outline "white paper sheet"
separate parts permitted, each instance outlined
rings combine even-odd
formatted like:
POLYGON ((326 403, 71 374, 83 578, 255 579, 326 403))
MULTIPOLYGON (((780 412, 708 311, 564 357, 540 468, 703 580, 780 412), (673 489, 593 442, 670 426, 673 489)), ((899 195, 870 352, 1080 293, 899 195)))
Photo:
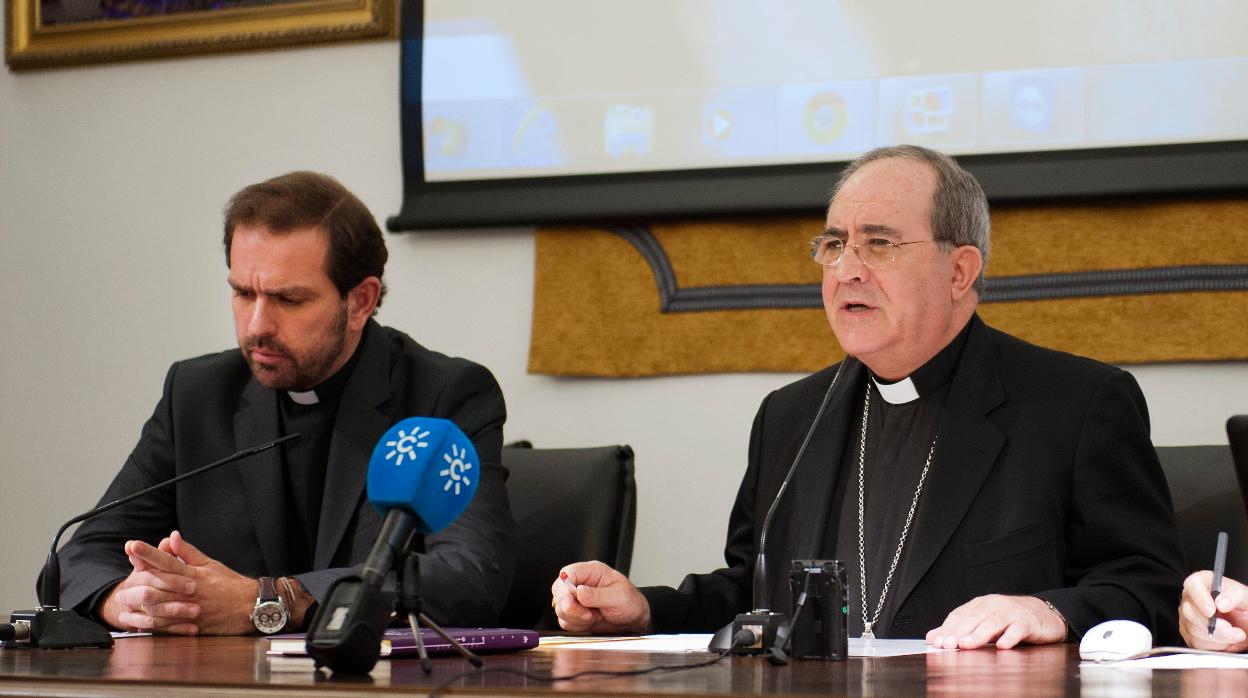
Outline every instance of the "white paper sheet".
POLYGON ((659 634, 653 635, 624 637, 580 636, 562 636, 542 637, 539 642, 539 649, 557 646, 561 648, 650 652, 680 652, 705 651, 712 636, 708 634, 659 634))
POLYGON ((933 647, 927 644, 926 640, 920 639, 879 639, 868 641, 857 638, 850 638, 848 642, 849 657, 886 657, 923 654, 934 652, 956 651, 933 647))
MULTIPOLYGON (((550 636, 541 638, 539 648, 562 647, 560 648, 654 652, 685 652, 706 651, 711 638, 711 634, 661 634, 636 637, 568 636, 550 636)), ((868 642, 857 638, 851 638, 848 643, 849 657, 885 657, 920 654, 947 650, 931 647, 923 640, 902 640, 880 639, 868 642)))
POLYGON ((1082 662, 1079 668, 1112 669, 1110 668, 1127 669, 1248 669, 1248 655, 1218 655, 1172 654, 1115 662, 1082 662))

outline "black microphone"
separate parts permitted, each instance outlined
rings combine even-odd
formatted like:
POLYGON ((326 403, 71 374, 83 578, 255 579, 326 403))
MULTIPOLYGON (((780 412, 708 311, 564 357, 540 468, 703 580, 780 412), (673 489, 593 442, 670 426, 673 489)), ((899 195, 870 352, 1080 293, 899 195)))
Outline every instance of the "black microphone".
MULTIPOLYGON (((433 533, 451 524, 470 503, 480 478, 479 463, 473 443, 454 423, 444 419, 412 417, 395 424, 379 440, 370 459, 367 486, 369 500, 384 516, 378 536, 358 575, 345 576, 334 583, 309 626, 305 641, 307 651, 318 667, 327 666, 335 673, 362 674, 370 672, 380 656, 381 641, 395 604, 380 589, 390 571, 402 571, 401 559, 414 568, 414 561, 408 554, 414 534, 433 533)), ((418 586, 418 571, 413 570, 403 585, 418 586)), ((417 608, 408 610, 438 630, 417 608)), ((412 628, 418 639, 420 630, 412 628)))
POLYGON ((809 444, 830 401, 832 393, 845 366, 852 358, 847 356, 838 368, 794 459, 771 504, 760 530, 759 542, 752 583, 753 609, 748 613, 738 614, 732 623, 732 636, 736 637, 743 630, 752 631, 754 641, 748 644, 734 645, 731 652, 735 654, 762 654, 775 644, 778 632, 787 616, 781 612, 772 612, 770 608, 765 546, 768 531, 779 504, 809 444))
POLYGON ((70 519, 59 528, 52 541, 48 557, 44 564, 37 592, 40 608, 33 611, 15 611, 10 617, 10 624, 0 625, 0 641, 24 642, 32 646, 55 648, 90 647, 110 648, 113 644, 109 631, 99 624, 70 610, 60 608, 60 566, 58 552, 60 538, 69 527, 156 491, 194 477, 219 467, 265 451, 298 437, 297 432, 260 445, 244 449, 222 459, 100 506, 70 519))

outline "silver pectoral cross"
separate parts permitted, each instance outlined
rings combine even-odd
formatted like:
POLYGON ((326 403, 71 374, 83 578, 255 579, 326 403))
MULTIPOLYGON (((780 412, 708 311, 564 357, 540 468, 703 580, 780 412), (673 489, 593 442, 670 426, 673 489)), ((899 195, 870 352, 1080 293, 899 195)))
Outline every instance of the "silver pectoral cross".
POLYGON ((862 640, 871 641, 876 639, 873 632, 873 622, 864 622, 864 631, 861 637, 862 640))

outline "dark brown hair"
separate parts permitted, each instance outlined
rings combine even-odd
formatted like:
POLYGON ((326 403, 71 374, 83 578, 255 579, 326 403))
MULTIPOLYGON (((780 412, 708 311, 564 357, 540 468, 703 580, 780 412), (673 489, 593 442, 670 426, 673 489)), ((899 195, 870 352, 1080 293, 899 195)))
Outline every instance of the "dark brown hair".
MULTIPOLYGON (((224 244, 227 267, 229 267, 233 233, 238 225, 261 226, 271 233, 281 234, 307 228, 322 229, 330 238, 325 270, 343 297, 367 277, 372 276, 382 279, 388 253, 381 230, 366 206, 337 180, 327 175, 306 171, 296 171, 248 186, 235 194, 225 208, 224 244)), ((387 291, 383 281, 377 307, 387 291)))

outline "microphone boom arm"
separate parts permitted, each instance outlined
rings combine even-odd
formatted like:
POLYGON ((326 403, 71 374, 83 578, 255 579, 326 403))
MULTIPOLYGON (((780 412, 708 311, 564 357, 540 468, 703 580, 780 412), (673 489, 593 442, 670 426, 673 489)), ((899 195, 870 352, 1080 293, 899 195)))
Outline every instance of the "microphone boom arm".
POLYGON ((737 614, 731 625, 733 638, 746 631, 751 642, 741 644, 734 641, 729 653, 738 654, 760 654, 769 651, 776 643, 779 632, 784 623, 785 614, 771 611, 765 547, 767 533, 781 500, 807 449, 830 401, 832 394, 845 365, 852 358, 847 356, 838 368, 809 427, 794 459, 778 489, 760 529, 759 541, 752 579, 752 593, 753 609, 748 613, 737 614))
POLYGON ((796 455, 769 508, 760 531, 758 551, 753 576, 753 605, 755 611, 769 611, 768 585, 766 573, 765 542, 770 525, 786 490, 799 465, 831 398, 833 391, 844 368, 850 357, 846 357, 836 372, 796 455))
POLYGON ((60 567, 57 552, 62 535, 70 526, 120 506, 165 487, 173 485, 234 461, 257 454, 299 437, 300 433, 294 433, 260 445, 244 449, 222 459, 100 506, 70 519, 59 528, 52 541, 39 590, 39 600, 41 608, 49 610, 59 608, 60 594, 60 567))

